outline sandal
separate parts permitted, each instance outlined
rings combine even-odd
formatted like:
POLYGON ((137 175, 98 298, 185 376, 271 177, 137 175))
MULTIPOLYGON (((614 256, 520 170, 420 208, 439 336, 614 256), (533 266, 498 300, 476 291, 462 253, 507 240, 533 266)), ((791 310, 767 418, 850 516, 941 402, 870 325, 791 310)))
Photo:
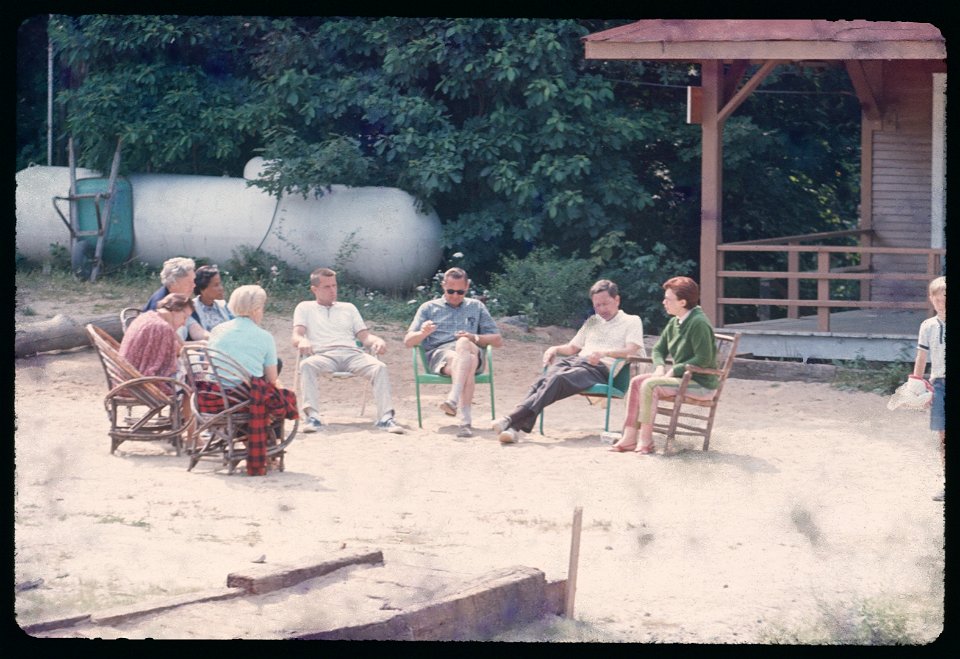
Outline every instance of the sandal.
POLYGON ((640 446, 635 449, 635 452, 646 455, 650 454, 654 454, 656 449, 654 443, 646 446, 640 446))
POLYGON ((615 444, 608 449, 608 451, 613 452, 628 452, 632 451, 636 449, 637 444, 627 445, 617 445, 615 444))

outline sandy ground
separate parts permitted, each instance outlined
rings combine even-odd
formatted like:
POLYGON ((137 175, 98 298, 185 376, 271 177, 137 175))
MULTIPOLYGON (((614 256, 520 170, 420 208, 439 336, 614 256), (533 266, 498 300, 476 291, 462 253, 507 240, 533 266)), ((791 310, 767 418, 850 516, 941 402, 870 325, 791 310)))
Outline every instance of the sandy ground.
MULTIPOLYGON (((676 455, 613 454, 600 439, 604 413, 578 396, 548 408, 545 437, 532 433, 516 445, 501 446, 489 426, 489 396, 478 390, 474 415, 480 430, 472 440, 455 438, 455 425, 436 408, 446 389, 435 386, 424 389, 424 428, 418 430, 410 351, 402 347, 403 326, 372 328, 386 338, 395 405, 408 433, 398 437, 372 430, 372 405, 359 417, 363 383, 353 379, 330 388, 325 416, 333 427, 323 434, 300 435, 288 451, 286 472, 254 478, 218 470, 217 463, 203 462, 188 474, 187 460, 156 444, 127 442, 112 456, 102 402, 106 384, 95 354, 88 349, 16 360, 15 580, 40 584, 16 593, 16 622, 21 625, 226 585, 224 575, 263 555, 277 563, 318 556, 344 546, 380 548, 388 560, 471 575, 518 564, 539 568, 552 580, 567 577, 573 510, 584 508, 575 624, 534 625, 504 636, 508 639, 707 643, 765 643, 777 630, 809 628, 827 608, 870 602, 905 614, 909 636, 924 643, 938 637, 943 625, 944 507, 930 498, 943 485, 936 444, 924 413, 887 410, 883 396, 840 391, 824 384, 729 380, 708 453, 692 440, 681 441, 676 455)), ((508 412, 538 372, 543 348, 571 336, 566 330, 521 331, 505 326, 506 346, 495 355, 496 410, 508 412)), ((266 321, 287 364, 294 364, 287 318, 271 316, 266 321)), ((619 424, 624 408, 617 401, 611 415, 619 424)))

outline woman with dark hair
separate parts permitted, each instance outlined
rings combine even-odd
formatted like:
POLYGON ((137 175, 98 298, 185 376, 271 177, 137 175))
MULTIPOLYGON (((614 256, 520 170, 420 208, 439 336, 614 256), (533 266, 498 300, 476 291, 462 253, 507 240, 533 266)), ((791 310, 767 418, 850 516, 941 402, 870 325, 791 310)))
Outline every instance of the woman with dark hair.
MULTIPOLYGON (((673 277, 663 284, 664 293, 663 306, 670 318, 653 349, 652 360, 655 367, 653 372, 636 376, 631 381, 627 398, 627 408, 621 439, 608 450, 616 452, 634 451, 643 454, 654 454, 653 425, 659 395, 665 391, 679 387, 687 364, 708 368, 716 368, 716 348, 713 327, 699 305, 699 287, 690 277, 673 277), (666 361, 669 355, 674 363, 668 367, 666 361)), ((714 396, 719 381, 715 375, 694 374, 687 391, 706 400, 714 396)))
POLYGON ((193 310, 193 303, 188 296, 176 293, 170 293, 161 299, 156 306, 156 310, 144 311, 135 318, 123 336, 119 351, 121 355, 144 376, 176 377, 178 367, 177 360, 181 344, 176 331, 183 326, 193 310))
MULTIPOLYGON (((210 331, 219 324, 234 318, 234 314, 230 310, 225 301, 225 292, 220 273, 217 265, 204 265, 195 270, 194 299, 194 310, 192 315, 203 331, 201 339, 207 338, 210 331)), ((190 337, 196 340, 193 330, 190 337)))

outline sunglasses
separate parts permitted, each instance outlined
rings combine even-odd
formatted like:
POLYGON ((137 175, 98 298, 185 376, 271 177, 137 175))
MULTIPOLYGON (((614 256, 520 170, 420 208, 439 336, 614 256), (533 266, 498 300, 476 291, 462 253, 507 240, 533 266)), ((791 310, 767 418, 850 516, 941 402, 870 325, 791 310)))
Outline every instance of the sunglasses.
POLYGON ((447 288, 449 289, 445 289, 447 294, 452 295, 466 295, 464 294, 468 291, 465 290, 451 289, 447 288))

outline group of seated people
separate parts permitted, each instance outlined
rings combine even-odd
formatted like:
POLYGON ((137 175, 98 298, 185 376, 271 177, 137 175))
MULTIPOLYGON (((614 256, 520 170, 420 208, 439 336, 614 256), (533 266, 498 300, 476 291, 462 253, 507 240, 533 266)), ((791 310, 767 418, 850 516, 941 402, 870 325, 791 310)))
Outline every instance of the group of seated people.
MULTIPOLYGON (((166 261, 161 272, 162 287, 155 292, 125 333, 119 351, 143 375, 177 376, 179 350, 185 340, 200 341, 234 358, 256 379, 278 389, 281 364, 273 335, 261 327, 267 294, 259 285, 239 286, 224 304, 224 288, 216 265, 197 268, 190 258, 177 257, 166 261)), ((386 351, 386 341, 369 330, 355 305, 337 300, 337 276, 334 270, 320 267, 310 274, 310 288, 315 299, 298 303, 293 314, 292 344, 298 352, 299 410, 293 409, 286 418, 302 417, 301 432, 314 433, 326 427, 320 412, 321 374, 342 371, 356 373, 370 380, 377 409, 375 426, 385 432, 403 434, 404 428, 396 422, 386 364, 377 358, 386 351)), ((529 433, 542 410, 550 404, 606 382, 616 359, 645 355, 642 319, 621 310, 619 288, 612 280, 597 280, 589 292, 594 311, 568 343, 549 347, 543 354, 543 371, 510 414, 492 423, 501 444, 516 443, 520 432, 529 433)), ((439 408, 449 417, 459 416, 458 437, 473 436, 472 403, 475 375, 485 370, 485 347, 502 347, 503 337, 482 301, 467 296, 471 282, 463 268, 451 268, 443 274, 441 297, 421 304, 403 339, 406 347, 422 346, 428 372, 449 376, 453 384, 439 408)), ((674 277, 664 282, 663 306, 670 319, 652 350, 653 371, 631 378, 622 435, 609 451, 653 453, 653 423, 658 397, 679 386, 687 364, 716 369, 716 351, 712 325, 699 306, 699 287, 690 277, 674 277)), ((696 374, 691 385, 699 397, 708 398, 718 385, 717 376, 696 374)))

